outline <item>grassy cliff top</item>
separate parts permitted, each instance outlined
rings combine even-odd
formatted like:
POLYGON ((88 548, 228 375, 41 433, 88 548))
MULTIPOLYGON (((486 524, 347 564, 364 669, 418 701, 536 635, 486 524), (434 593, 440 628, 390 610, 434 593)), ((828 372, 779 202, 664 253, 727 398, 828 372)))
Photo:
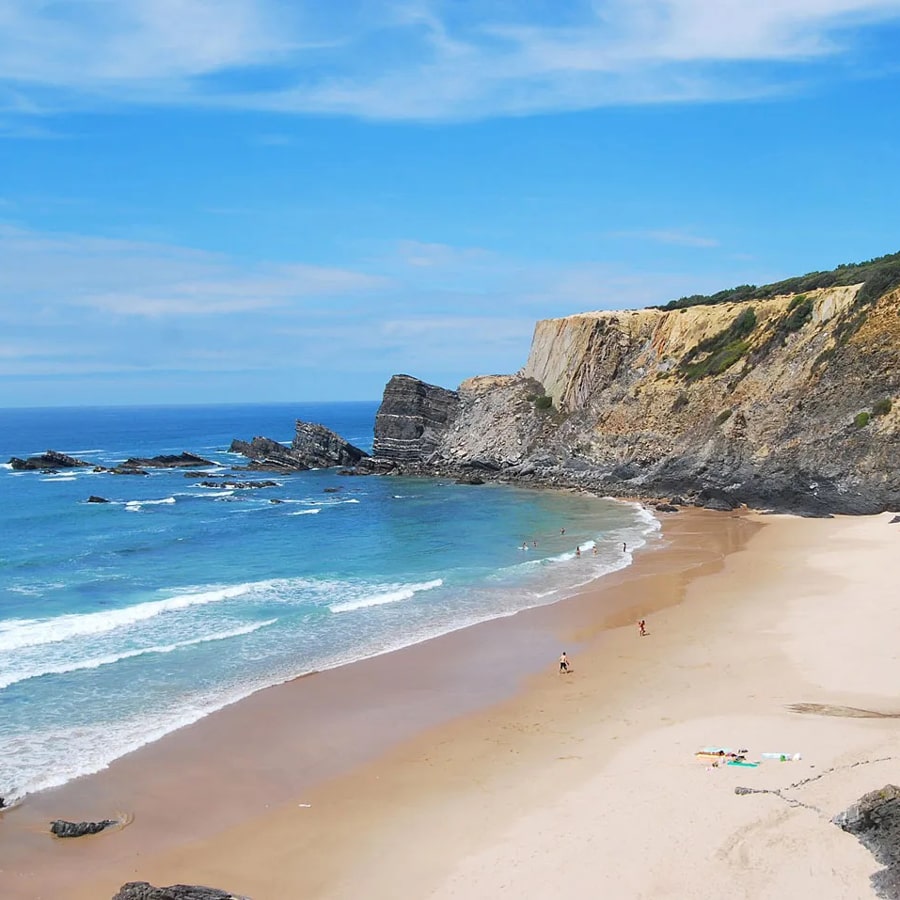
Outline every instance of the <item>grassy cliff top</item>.
POLYGON ((742 285, 709 295, 692 295, 675 300, 655 308, 671 310, 692 306, 768 299, 775 296, 802 293, 822 288, 863 284, 857 297, 857 304, 864 304, 875 300, 900 284, 900 253, 894 253, 859 263, 843 264, 830 271, 810 273, 763 286, 742 285))

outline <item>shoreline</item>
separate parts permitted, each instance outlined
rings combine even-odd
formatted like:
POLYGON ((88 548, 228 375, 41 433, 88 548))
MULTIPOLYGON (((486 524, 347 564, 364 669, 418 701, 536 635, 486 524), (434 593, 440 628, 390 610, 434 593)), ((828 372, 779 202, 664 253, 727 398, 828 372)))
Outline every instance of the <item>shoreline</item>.
MULTIPOLYGON (((595 624, 593 594, 597 589, 615 591, 639 578, 651 560, 662 560, 670 548, 663 546, 637 552, 633 564, 589 583, 572 596, 506 617, 489 620, 392 652, 266 688, 114 761, 105 770, 29 796, 0 819, 7 838, 0 846, 0 866, 11 890, 18 876, 8 877, 18 866, 50 860, 42 829, 51 818, 100 819, 123 811, 136 819, 126 831, 88 839, 98 850, 59 850, 57 841, 49 853, 66 857, 67 883, 94 866, 93 853, 105 858, 107 848, 123 849, 123 854, 162 851, 186 840, 196 840, 236 824, 249 815, 260 814, 286 792, 303 791, 371 761, 403 741, 456 718, 476 713, 515 695, 527 680, 559 655, 559 627, 582 628, 586 619, 595 624), (268 730, 275 746, 260 747, 246 732, 247 720, 268 730), (208 756, 211 745, 231 747, 227 758, 217 758, 211 773, 208 756), (294 771, 286 773, 285 746, 305 746, 293 759, 294 771), (172 790, 175 771, 192 786, 188 792, 172 790), (330 738, 310 741, 304 722, 330 738), (209 821, 199 826, 193 811, 200 805, 209 821), (392 721, 373 722, 373 705, 392 721), (403 674, 409 668, 417 673, 411 690, 403 674), (278 721, 283 710, 289 710, 293 721, 278 721), (477 673, 487 670, 493 672, 489 684, 477 673), (254 759, 249 772, 243 761, 254 759)), ((716 515, 691 511, 666 520, 668 529, 676 532, 692 518, 716 515)), ((35 885, 24 875, 20 896, 34 898, 35 885)), ((569 641, 570 654, 587 635, 574 633, 569 641)), ((623 612, 610 608, 608 616, 621 616, 623 612)))

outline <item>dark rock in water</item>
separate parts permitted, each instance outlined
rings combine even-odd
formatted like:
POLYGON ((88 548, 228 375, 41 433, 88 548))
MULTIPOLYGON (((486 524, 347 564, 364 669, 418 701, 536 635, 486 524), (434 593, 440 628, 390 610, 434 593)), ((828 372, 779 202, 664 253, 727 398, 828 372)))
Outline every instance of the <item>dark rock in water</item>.
POLYGON ((297 420, 294 438, 290 447, 266 437, 254 437, 250 443, 235 439, 230 446, 230 452, 236 452, 248 457, 252 461, 249 468, 261 471, 273 471, 282 472, 307 470, 311 468, 329 468, 337 466, 353 466, 368 456, 365 452, 346 441, 337 434, 321 425, 297 420))
POLYGON ((669 499, 669 503, 675 506, 687 506, 687 501, 683 497, 679 495, 675 495, 669 499))
POLYGON ((270 498, 269 501, 272 504, 282 504, 284 501, 280 499, 272 498, 270 498))
POLYGON ((6 808, 7 804, 5 798, 1 797, 0 798, 0 809, 6 808))
POLYGON ((376 417, 373 450, 375 458, 407 462, 423 462, 434 452, 457 415, 460 399, 457 392, 426 383, 407 375, 394 375, 384 389, 383 400, 376 417))
POLYGON ((124 469, 147 468, 171 468, 205 466, 215 466, 214 462, 188 452, 175 455, 161 455, 150 458, 130 458, 123 462, 118 468, 124 469))
POLYGON ((111 502, 107 499, 96 495, 91 495, 86 502, 91 503, 95 503, 104 504, 111 502))
POLYGON ((341 485, 336 487, 327 487, 323 489, 323 493, 336 493, 342 490, 341 485))
POLYGON ((319 424, 297 420, 294 438, 291 445, 292 450, 312 467, 327 468, 338 466, 353 466, 368 456, 366 452, 354 446, 332 431, 319 424))
POLYGON ((465 476, 458 479, 455 483, 465 485, 481 485, 485 484, 485 480, 477 476, 465 476))
POLYGON ((184 478, 215 478, 221 476, 214 475, 208 472, 202 471, 189 471, 182 474, 184 478))
POLYGON ((95 822, 82 822, 76 823, 63 820, 56 820, 51 823, 50 830, 56 836, 62 838, 67 838, 78 837, 86 835, 95 834, 111 826, 119 824, 116 820, 103 820, 95 822))
POLYGON ((220 488, 244 490, 245 489, 259 489, 279 486, 278 482, 270 480, 258 481, 226 481, 203 481, 199 482, 199 486, 210 488, 220 488))
POLYGON ((51 469, 62 469, 91 466, 92 464, 53 450, 49 450, 44 453, 27 459, 12 457, 8 462, 15 471, 43 471, 51 469))
POLYGON ((148 472, 141 468, 121 465, 113 468, 107 469, 100 468, 94 471, 104 471, 114 475, 138 475, 147 476, 148 472))
POLYGON ((676 513, 679 511, 678 507, 672 504, 668 503, 658 503, 653 506, 657 511, 671 513, 676 513))
POLYGON ((866 794, 845 811, 835 816, 832 821, 845 831, 855 836, 873 855, 878 863, 886 867, 873 875, 871 879, 873 888, 878 896, 892 900, 900 899, 900 788, 889 783, 881 789, 866 794))
POLYGON ((157 888, 146 882, 132 882, 122 886, 112 900, 251 900, 249 898, 218 889, 208 887, 179 884, 157 888))

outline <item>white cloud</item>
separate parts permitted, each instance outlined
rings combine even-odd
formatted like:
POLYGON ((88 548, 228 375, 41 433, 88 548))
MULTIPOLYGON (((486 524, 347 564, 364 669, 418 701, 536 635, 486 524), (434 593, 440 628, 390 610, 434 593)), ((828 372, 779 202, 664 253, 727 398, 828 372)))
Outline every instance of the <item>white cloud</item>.
POLYGON ((681 229, 647 229, 649 230, 619 231, 609 233, 610 237, 630 238, 672 245, 701 248, 714 248, 720 246, 720 242, 714 238, 697 235, 681 229))
POLYGON ((858 30, 900 18, 900 0, 583 0, 553 4, 537 0, 499 4, 492 0, 452 3, 445 0, 398 0, 389 4, 344 0, 335 5, 303 0, 73 0, 61 5, 25 0, 0 0, 0 108, 20 115, 112 103, 195 104, 299 113, 342 114, 367 118, 441 120, 591 108, 610 104, 676 102, 761 96, 782 89, 800 67, 851 54, 858 30), (777 72, 763 63, 780 63, 777 72))

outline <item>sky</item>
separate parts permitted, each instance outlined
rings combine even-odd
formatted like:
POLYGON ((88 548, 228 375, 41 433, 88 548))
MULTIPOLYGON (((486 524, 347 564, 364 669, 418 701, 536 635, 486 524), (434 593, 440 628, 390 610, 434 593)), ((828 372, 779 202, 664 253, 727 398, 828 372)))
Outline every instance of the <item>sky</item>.
POLYGON ((0 407, 378 399, 391 374, 403 372, 452 388, 471 375, 515 372, 525 363, 535 321, 591 310, 635 308, 745 283, 761 283, 900 251, 900 0, 334 0, 0 0, 0 407))

